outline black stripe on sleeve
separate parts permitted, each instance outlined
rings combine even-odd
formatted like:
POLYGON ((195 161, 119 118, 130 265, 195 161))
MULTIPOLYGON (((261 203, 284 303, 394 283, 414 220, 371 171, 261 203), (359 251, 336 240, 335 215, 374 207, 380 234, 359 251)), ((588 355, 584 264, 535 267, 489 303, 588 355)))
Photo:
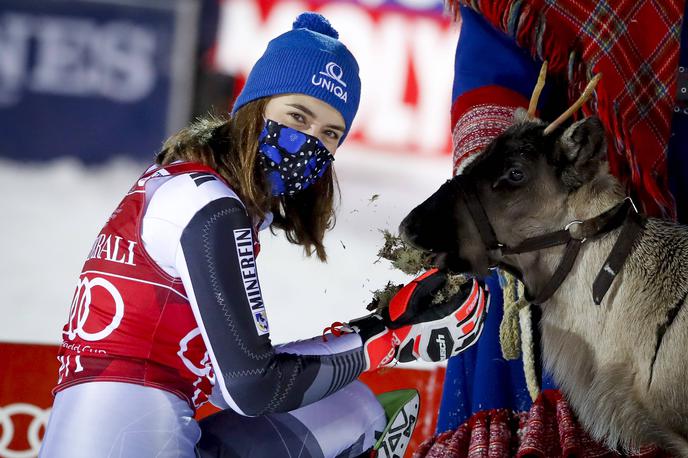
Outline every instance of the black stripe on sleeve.
POLYGON ((194 173, 190 173, 190 175, 197 187, 206 182, 215 180, 216 179, 212 174, 200 172, 192 172, 194 173))

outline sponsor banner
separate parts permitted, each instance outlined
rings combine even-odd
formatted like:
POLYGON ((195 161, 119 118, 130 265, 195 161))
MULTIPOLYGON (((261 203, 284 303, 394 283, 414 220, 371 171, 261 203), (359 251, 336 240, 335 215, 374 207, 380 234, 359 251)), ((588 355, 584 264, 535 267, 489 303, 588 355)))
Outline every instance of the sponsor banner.
MULTIPOLYGON (((445 10, 444 5, 444 0, 335 0, 333 1, 353 3, 357 5, 376 10, 385 9, 393 9, 401 12, 405 12, 411 14, 421 14, 443 15, 445 10)), ((333 0, 315 0, 323 3, 332 2, 333 0)))
POLYGON ((340 34, 342 40, 357 58, 362 82, 361 104, 350 137, 374 149, 398 151, 412 151, 423 154, 448 154, 450 150, 450 110, 454 55, 459 29, 442 11, 440 2, 433 0, 367 0, 345 1, 289 0, 224 0, 221 5, 217 48, 215 54, 215 65, 219 71, 244 79, 267 45, 269 39, 289 30, 294 19, 300 12, 307 10, 318 11, 327 17, 340 34))
MULTIPOLYGON (((59 347, 55 345, 41 345, 0 342, 0 435, 0 458, 28 458, 37 456, 44 435, 52 404, 51 390, 56 385, 59 364, 56 357, 59 347)), ((398 389, 416 388, 420 393, 421 407, 419 418, 408 450, 413 451, 425 439, 434 434, 445 372, 445 367, 435 366, 431 370, 415 369, 406 369, 398 367, 386 368, 370 373, 363 373, 359 379, 365 383, 377 394, 398 389)), ((206 354, 200 367, 188 361, 188 368, 199 375, 211 374, 212 370, 206 354)), ((196 418, 200 419, 219 410, 208 402, 198 410, 196 418)), ((200 337, 197 328, 185 338, 184 343, 200 337)), ((181 353, 185 351, 183 346, 181 353)))
POLYGON ((187 123, 191 102, 199 3, 181 0, 78 0, 47 2, 43 0, 3 0, 0 15, 0 123, 5 134, 0 145, 0 155, 20 159, 47 159, 59 156, 77 156, 88 162, 100 161, 115 154, 151 159, 167 135, 187 123))
POLYGON ((51 390, 57 382, 58 363, 56 357, 59 347, 52 345, 36 345, 0 343, 0 415, 0 458, 28 458, 37 457, 48 420, 52 403, 51 390))

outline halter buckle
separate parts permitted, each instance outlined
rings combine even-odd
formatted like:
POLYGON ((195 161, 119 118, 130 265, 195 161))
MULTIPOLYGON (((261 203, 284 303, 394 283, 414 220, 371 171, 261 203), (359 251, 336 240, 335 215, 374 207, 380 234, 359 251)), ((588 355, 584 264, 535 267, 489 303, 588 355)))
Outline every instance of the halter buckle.
POLYGON ((491 253, 495 253, 496 251, 497 257, 499 257, 500 258, 504 256, 503 249, 506 246, 502 243, 498 242, 493 246, 491 247, 487 250, 491 253))
POLYGON ((577 238, 571 230, 571 227, 578 225, 582 225, 584 221, 578 220, 574 220, 570 222, 564 227, 564 230, 568 231, 572 239, 579 240, 581 244, 584 243, 587 239, 588 238, 584 237, 581 239, 577 238))
POLYGON ((624 198, 624 200, 630 202, 630 203, 632 207, 635 212, 635 213, 639 213, 639 212, 633 200, 630 196, 628 196, 624 198))

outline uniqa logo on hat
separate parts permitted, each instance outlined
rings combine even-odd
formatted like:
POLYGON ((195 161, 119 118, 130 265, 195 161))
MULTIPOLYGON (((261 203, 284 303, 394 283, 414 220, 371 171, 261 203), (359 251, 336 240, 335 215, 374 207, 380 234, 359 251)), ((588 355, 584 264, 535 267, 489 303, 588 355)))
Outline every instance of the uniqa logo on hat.
POLYGON ((316 86, 318 86, 332 93, 344 102, 347 102, 348 92, 343 88, 347 87, 346 83, 342 80, 343 76, 343 68, 334 62, 330 62, 325 66, 325 70, 312 75, 311 83, 316 86))

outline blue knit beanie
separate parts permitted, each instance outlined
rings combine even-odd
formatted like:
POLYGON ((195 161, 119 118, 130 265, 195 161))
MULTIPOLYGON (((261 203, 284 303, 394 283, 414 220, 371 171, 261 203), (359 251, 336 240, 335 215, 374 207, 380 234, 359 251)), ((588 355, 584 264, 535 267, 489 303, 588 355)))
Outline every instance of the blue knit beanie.
POLYGON ((306 12, 299 15, 293 23, 293 29, 271 40, 265 52, 252 68, 244 87, 234 104, 232 115, 244 105, 257 99, 269 96, 292 93, 305 94, 324 101, 339 111, 344 119, 346 130, 342 136, 341 143, 347 135, 359 106, 360 92, 360 82, 358 65, 353 55, 338 39, 339 34, 321 14, 306 12))

